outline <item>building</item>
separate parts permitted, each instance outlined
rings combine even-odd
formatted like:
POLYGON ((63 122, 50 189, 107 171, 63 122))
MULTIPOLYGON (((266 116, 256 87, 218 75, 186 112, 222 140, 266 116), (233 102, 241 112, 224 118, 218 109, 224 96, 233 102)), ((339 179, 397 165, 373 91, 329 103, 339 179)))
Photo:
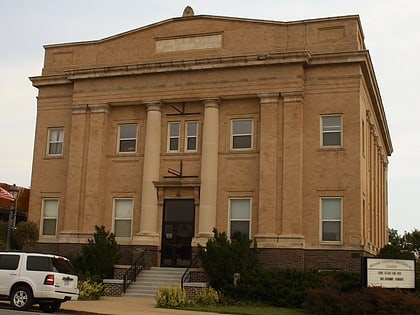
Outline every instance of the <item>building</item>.
POLYGON ((241 231, 257 241, 262 261, 269 267, 359 270, 361 256, 376 254, 387 242, 387 178, 388 158, 393 150, 381 98, 369 53, 366 49, 359 16, 347 16, 291 22, 284 22, 201 15, 195 15, 188 6, 183 15, 100 40, 45 46, 45 60, 41 76, 30 78, 39 91, 29 219, 40 223, 39 248, 52 251, 73 251, 93 234, 95 225, 103 225, 115 234, 119 243, 129 252, 141 248, 154 249, 153 264, 165 266, 185 266, 190 264, 198 244, 205 245, 214 228, 231 233, 241 231))

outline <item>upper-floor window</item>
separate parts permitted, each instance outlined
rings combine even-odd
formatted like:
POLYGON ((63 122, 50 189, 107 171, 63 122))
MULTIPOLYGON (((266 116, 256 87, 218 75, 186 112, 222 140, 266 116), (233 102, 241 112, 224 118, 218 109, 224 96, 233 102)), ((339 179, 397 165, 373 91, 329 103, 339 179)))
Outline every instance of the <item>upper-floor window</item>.
POLYGON ((123 153, 125 153, 136 152, 137 148, 137 125, 133 124, 126 124, 122 125, 119 125, 119 143, 118 152, 123 153))
POLYGON ((168 152, 179 152, 180 148, 180 140, 179 142, 180 136, 180 123, 178 122, 169 122, 168 127, 168 152))
POLYGON ((41 231, 42 231, 42 235, 47 236, 54 236, 56 235, 57 227, 58 215, 59 199, 49 198, 47 199, 43 199, 42 202, 42 223, 41 221, 42 226, 41 231))
POLYGON ((330 242, 340 242, 342 239, 342 197, 329 197, 327 198, 321 198, 321 241, 330 242))
POLYGON ((64 133, 64 128, 59 127, 61 128, 49 128, 48 131, 48 144, 47 155, 51 156, 55 156, 62 155, 63 153, 64 133))
POLYGON ((133 206, 133 199, 114 199, 114 233, 116 237, 131 237, 132 233, 133 206))
POLYGON ((247 198, 229 198, 230 216, 230 237, 232 238, 235 232, 239 232, 248 237, 250 237, 251 221, 251 199, 247 198))
POLYGON ((321 143, 323 147, 334 146, 342 146, 342 115, 326 115, 321 117, 321 131, 322 129, 321 138, 321 143))
POLYGON ((234 119, 231 123, 231 148, 234 150, 245 150, 252 149, 253 141, 253 119, 234 119))
POLYGON ((198 130, 198 122, 196 121, 189 121, 191 122, 186 122, 185 129, 185 151, 192 152, 198 151, 197 150, 198 130))

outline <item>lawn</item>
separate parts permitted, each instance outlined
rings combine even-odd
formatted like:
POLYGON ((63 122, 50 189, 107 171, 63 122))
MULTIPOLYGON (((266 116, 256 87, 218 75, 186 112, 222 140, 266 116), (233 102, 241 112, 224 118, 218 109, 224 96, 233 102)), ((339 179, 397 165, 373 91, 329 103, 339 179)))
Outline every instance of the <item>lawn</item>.
POLYGON ((308 313, 301 309, 292 309, 275 307, 271 306, 249 305, 237 305, 231 306, 213 305, 215 306, 207 305, 208 306, 199 305, 190 306, 182 308, 186 310, 200 311, 204 311, 225 314, 248 315, 303 315, 308 313))

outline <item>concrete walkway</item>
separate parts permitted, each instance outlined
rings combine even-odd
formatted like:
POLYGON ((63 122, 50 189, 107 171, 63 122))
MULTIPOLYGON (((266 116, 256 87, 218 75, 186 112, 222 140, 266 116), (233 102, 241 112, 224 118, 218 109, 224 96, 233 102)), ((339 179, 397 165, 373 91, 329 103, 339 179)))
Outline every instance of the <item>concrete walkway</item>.
POLYGON ((72 311, 76 314, 85 312, 89 313, 109 315, 150 315, 184 315, 182 314, 190 315, 215 315, 218 313, 200 312, 190 311, 159 308, 156 307, 156 301, 151 298, 121 297, 103 297, 99 300, 95 301, 70 301, 63 303, 60 310, 66 311, 68 314, 72 311))

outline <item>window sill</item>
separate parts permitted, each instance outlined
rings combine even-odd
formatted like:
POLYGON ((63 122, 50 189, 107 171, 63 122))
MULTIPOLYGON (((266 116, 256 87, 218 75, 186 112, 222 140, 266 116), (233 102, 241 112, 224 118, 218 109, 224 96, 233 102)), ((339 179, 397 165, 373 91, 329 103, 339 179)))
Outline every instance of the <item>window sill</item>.
POLYGON ((322 147, 317 150, 319 152, 335 151, 345 151, 345 148, 343 147, 322 147))

